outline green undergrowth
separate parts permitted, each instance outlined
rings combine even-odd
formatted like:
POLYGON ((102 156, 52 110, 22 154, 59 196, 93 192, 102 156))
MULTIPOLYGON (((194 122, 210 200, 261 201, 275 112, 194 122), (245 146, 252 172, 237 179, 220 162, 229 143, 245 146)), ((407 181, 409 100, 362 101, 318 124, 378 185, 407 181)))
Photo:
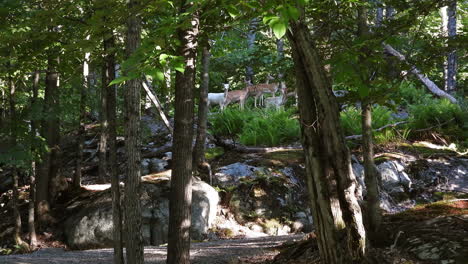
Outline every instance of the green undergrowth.
MULTIPOLYGON (((340 112, 340 119, 342 127, 346 136, 355 135, 361 135, 362 131, 361 110, 353 106, 351 106, 340 112)), ((408 130, 403 129, 399 128, 389 128, 381 131, 375 132, 373 134, 374 139, 375 143, 379 144, 383 144, 402 140, 406 140, 408 134, 408 130)), ((400 121, 392 117, 392 112, 389 108, 382 106, 378 105, 372 108, 372 125, 373 129, 377 129, 393 123, 400 121)))
POLYGON ((241 110, 230 108, 222 112, 213 115, 210 119, 212 125, 211 132, 217 136, 232 137, 239 141, 243 144, 249 146, 275 146, 289 144, 298 141, 300 136, 300 130, 298 121, 294 114, 295 110, 252 109, 241 110))

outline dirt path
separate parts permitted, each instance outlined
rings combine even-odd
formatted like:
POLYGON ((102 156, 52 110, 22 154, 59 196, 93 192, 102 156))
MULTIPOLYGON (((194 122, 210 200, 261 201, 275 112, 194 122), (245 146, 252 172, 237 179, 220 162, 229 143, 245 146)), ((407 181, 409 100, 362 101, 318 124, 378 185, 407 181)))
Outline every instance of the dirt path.
MULTIPOLYGON (((221 264, 225 263, 232 264, 237 264, 240 258, 259 256, 272 256, 278 253, 271 249, 289 240, 300 239, 302 235, 291 235, 289 236, 284 236, 266 237, 243 239, 223 240, 198 243, 193 243, 190 253, 191 254, 192 264, 221 264)), ((64 251, 63 249, 51 248, 39 250, 31 254, 3 256, 0 256, 0 264, 58 264, 69 263, 92 264, 112 264, 113 249, 102 249, 79 251, 64 251)), ((166 247, 145 247, 145 263, 152 263, 163 264, 166 260, 166 247)))

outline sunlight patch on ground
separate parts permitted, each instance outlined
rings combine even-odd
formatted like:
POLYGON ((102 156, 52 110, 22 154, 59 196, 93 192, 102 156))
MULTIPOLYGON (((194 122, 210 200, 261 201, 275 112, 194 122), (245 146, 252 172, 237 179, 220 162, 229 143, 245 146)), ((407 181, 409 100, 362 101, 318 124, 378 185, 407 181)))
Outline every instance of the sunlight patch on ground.
POLYGON ((91 185, 84 185, 83 188, 87 190, 94 191, 102 191, 110 188, 111 186, 111 184, 93 184, 91 185))

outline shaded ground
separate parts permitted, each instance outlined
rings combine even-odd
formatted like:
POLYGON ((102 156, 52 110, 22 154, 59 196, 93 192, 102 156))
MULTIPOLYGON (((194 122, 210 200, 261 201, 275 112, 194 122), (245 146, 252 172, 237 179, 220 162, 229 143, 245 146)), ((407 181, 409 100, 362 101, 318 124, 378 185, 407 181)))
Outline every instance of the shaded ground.
MULTIPOLYGON (((273 258, 278 253, 274 248, 285 242, 296 239, 300 239, 303 235, 291 235, 289 236, 282 236, 241 239, 225 240, 197 243, 192 243, 192 247, 190 252, 192 264, 221 264, 226 263, 230 264, 247 263, 257 263, 255 259, 259 261, 273 258)), ((79 251, 67 251, 57 248, 45 248, 37 251, 31 254, 0 256, 0 263, 5 264, 48 264, 77 263, 83 264, 108 263, 113 263, 113 249, 102 249, 79 251)), ((165 263, 166 259, 166 247, 145 247, 145 263, 165 263)))

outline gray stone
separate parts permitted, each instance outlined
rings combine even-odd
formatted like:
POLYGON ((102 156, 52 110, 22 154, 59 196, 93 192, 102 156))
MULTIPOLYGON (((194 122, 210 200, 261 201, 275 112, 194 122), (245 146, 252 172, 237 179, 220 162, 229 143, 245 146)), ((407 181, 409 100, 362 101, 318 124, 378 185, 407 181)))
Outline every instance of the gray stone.
MULTIPOLYGON (((67 219, 65 223, 65 230, 66 242, 71 248, 80 249, 93 248, 112 247, 112 233, 113 229, 111 195, 110 190, 106 190, 91 196, 90 200, 85 202, 81 201, 81 205, 71 204, 67 208, 76 208, 67 219)), ((145 245, 159 245, 167 242, 168 227, 169 219, 169 205, 170 177, 157 177, 153 183, 145 182, 142 185, 141 201, 142 215, 142 231, 145 245)), ((217 206, 219 199, 217 191, 209 185, 201 181, 194 179, 192 189, 193 189, 191 238, 195 240, 200 240, 206 238, 209 229, 214 223, 216 216, 217 206)))
POLYGON ((232 164, 219 168, 217 173, 214 176, 214 182, 219 185, 225 186, 229 186, 236 185, 243 178, 255 178, 257 173, 261 173, 265 171, 260 168, 248 165, 244 163, 237 162, 237 163, 232 164))

